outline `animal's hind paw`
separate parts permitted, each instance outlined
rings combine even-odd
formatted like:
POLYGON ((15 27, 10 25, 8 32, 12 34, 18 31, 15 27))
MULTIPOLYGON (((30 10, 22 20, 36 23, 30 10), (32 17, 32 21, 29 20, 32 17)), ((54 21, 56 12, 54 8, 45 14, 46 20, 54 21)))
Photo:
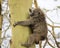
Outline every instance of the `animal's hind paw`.
POLYGON ((24 43, 20 45, 27 47, 30 47, 30 44, 26 43, 24 43))

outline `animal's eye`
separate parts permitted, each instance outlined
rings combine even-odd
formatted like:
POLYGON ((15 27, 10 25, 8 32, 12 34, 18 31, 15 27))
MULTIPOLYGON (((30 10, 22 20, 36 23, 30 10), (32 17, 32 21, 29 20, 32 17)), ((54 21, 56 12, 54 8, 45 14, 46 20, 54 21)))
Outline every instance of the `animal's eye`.
POLYGON ((31 13, 30 16, 34 16, 34 13, 31 13))

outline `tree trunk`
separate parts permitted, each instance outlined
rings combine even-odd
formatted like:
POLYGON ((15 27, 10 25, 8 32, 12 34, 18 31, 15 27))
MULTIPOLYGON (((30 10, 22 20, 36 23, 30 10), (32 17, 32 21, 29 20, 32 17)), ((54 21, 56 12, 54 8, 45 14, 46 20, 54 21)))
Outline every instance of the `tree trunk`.
MULTIPOLYGON (((27 41, 27 39, 29 35, 29 28, 28 27, 20 26, 16 26, 14 29, 13 25, 15 22, 25 20, 27 19, 29 11, 29 7, 30 9, 32 5, 32 0, 9 0, 9 5, 11 14, 11 18, 12 28, 12 39, 11 48, 26 48, 22 46, 21 47, 21 43, 25 43, 23 42, 27 41)), ((30 48, 34 48, 34 44, 33 46, 30 48)))

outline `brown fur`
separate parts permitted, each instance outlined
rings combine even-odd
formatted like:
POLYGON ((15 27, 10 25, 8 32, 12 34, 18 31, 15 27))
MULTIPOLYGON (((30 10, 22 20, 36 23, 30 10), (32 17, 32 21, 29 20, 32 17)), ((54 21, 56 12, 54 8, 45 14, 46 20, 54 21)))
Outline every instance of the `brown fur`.
POLYGON ((19 21, 14 24, 14 26, 19 25, 30 26, 30 28, 32 31, 32 33, 28 39, 29 40, 25 43, 21 45, 28 47, 32 45, 34 43, 38 44, 39 42, 40 41, 45 40, 47 38, 47 34, 48 30, 47 32, 47 26, 45 18, 45 14, 43 13, 41 9, 37 8, 38 9, 31 10, 30 8, 29 12, 30 10, 30 18, 26 21, 19 21))

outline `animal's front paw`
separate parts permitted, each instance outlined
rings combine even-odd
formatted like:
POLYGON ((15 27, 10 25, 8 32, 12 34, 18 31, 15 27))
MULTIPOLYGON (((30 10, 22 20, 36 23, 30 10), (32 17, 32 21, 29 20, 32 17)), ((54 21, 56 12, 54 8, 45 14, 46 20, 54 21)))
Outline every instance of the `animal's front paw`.
POLYGON ((13 24, 13 28, 14 27, 17 25, 13 24))
POLYGON ((14 23, 13 26, 15 27, 17 24, 18 23, 14 23))

